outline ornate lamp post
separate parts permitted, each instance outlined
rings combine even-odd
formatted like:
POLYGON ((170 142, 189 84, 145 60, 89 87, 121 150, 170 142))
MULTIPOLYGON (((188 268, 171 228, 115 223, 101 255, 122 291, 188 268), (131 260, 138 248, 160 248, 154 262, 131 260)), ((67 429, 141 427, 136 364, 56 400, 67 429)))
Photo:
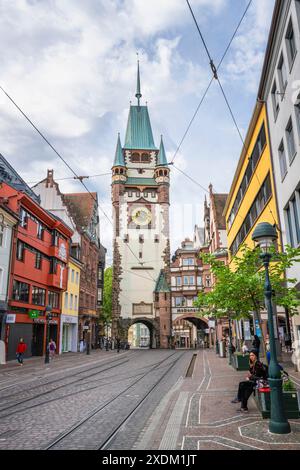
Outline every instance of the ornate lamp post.
POLYGON ((45 310, 46 322, 46 343, 45 360, 45 364, 48 364, 49 362, 49 347, 48 349, 50 338, 50 329, 49 324, 53 317, 51 311, 52 311, 52 307, 49 305, 48 305, 45 310))
POLYGON ((267 307, 270 347, 269 382, 271 391, 270 392, 271 409, 269 425, 269 431, 276 434, 286 434, 292 431, 284 413, 281 372, 278 365, 275 341, 274 332, 273 316, 272 297, 272 290, 269 275, 269 265, 271 257, 270 249, 273 245, 277 238, 276 228, 268 223, 259 223, 252 234, 252 238, 257 244, 261 251, 261 255, 265 269, 265 291, 264 289, 266 309, 267 307))

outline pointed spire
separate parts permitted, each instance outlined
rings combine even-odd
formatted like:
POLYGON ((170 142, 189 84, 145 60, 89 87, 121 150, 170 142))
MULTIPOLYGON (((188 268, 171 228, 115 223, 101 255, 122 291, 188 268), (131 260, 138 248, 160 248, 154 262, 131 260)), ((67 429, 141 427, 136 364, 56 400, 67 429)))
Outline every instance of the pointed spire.
POLYGON ((118 133, 118 137, 116 151, 115 153, 114 166, 125 166, 124 156, 123 155, 121 143, 120 138, 120 133, 118 133))
POLYGON ((165 151, 163 142, 163 138, 161 134, 161 138, 160 147, 157 159, 157 165, 155 166, 166 165, 167 165, 167 161, 165 151))
POLYGON ((142 96, 140 88, 140 78, 139 63, 139 59, 137 62, 137 90, 135 95, 138 100, 138 106, 140 106, 140 99, 142 96))

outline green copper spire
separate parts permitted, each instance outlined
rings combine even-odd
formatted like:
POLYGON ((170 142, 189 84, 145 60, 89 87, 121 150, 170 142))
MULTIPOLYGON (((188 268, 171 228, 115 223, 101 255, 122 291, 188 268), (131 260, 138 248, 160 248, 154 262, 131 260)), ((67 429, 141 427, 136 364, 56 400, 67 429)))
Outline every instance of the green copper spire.
POLYGON ((114 162, 114 166, 125 166, 124 156, 123 155, 120 138, 120 133, 118 133, 118 138, 117 145, 116 149, 114 162))
POLYGON ((164 147, 162 135, 161 138, 160 147, 157 159, 157 165, 155 166, 166 165, 167 165, 167 161, 164 147))
POLYGON ((136 95, 135 95, 138 100, 138 106, 140 106, 140 99, 142 96, 140 89, 140 78, 139 63, 139 59, 137 62, 137 90, 136 95))

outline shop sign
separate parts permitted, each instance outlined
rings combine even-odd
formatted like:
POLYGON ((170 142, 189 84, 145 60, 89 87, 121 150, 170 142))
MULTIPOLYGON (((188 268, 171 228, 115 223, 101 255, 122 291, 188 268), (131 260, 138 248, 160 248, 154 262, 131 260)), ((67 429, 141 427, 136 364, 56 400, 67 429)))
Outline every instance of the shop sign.
POLYGON ((89 326, 83 326, 83 330, 88 330, 89 328, 89 326))
POLYGON ((214 330, 215 326, 215 320, 209 320, 208 323, 209 328, 213 328, 214 330))
POLYGON ((46 323, 46 320, 42 318, 33 318, 33 322, 35 323, 44 324, 46 323))
POLYGON ((39 316, 39 310, 29 310, 28 313, 31 319, 32 318, 38 318, 39 316))
POLYGON ((6 323, 15 323, 16 319, 16 314, 7 314, 6 317, 6 323))

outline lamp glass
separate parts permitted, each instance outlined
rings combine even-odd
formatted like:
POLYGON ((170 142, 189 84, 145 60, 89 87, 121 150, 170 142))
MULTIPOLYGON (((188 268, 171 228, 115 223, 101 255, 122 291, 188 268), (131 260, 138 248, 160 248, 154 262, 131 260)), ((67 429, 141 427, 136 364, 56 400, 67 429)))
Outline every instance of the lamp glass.
POLYGON ((267 253, 271 250, 270 249, 274 244, 274 239, 271 237, 263 237, 265 238, 261 238, 257 241, 258 245, 263 253, 267 253))

